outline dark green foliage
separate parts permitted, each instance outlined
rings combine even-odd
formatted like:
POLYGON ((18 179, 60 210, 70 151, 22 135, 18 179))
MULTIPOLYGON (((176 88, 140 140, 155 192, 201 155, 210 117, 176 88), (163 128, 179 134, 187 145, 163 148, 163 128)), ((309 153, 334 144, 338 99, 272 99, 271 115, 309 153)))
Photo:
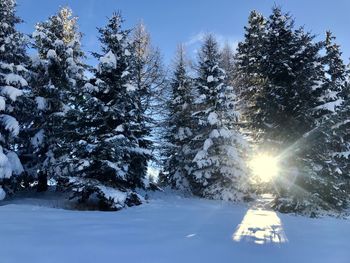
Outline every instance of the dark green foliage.
POLYGON ((230 200, 235 200, 243 198, 241 194, 246 185, 245 168, 241 152, 242 151, 244 142, 237 130, 230 128, 236 117, 236 109, 231 107, 233 98, 232 94, 233 90, 225 84, 225 71, 219 67, 220 55, 217 43, 213 36, 209 35, 205 39, 200 51, 197 69, 196 90, 198 96, 195 102, 193 117, 194 123, 192 132, 193 136, 189 144, 194 157, 190 166, 188 180, 190 184, 191 191, 196 195, 212 198, 230 200))
POLYGON ((30 91, 27 83, 29 72, 27 69, 28 59, 26 52, 27 41, 22 33, 17 31, 16 26, 23 21, 15 15, 16 3, 14 0, 5 0, 0 2, 0 112, 0 156, 1 160, 0 169, 0 191, 3 185, 7 192, 12 192, 19 188, 19 180, 16 180, 12 175, 20 176, 23 172, 23 168, 17 155, 20 149, 26 142, 25 138, 19 136, 21 130, 27 128, 29 123, 27 119, 30 107, 28 100, 30 96, 30 91))
POLYGON ((74 190, 74 197, 81 202, 90 202, 97 199, 101 210, 116 209, 140 203, 142 199, 132 190, 144 187, 144 180, 150 153, 148 149, 149 143, 145 138, 148 134, 148 130, 144 130, 145 126, 141 101, 141 92, 135 84, 135 77, 133 65, 132 41, 130 42, 130 30, 122 30, 122 24, 123 20, 119 14, 114 14, 105 27, 99 29, 103 55, 94 54, 100 61, 98 68, 95 73, 96 78, 87 83, 81 93, 82 99, 75 109, 70 110, 67 115, 73 125, 76 136, 68 138, 67 145, 71 151, 69 157, 64 161, 70 164, 73 169, 67 179, 63 180, 64 184, 74 190))
POLYGON ((165 137, 167 144, 165 155, 166 155, 165 167, 166 175, 162 179, 164 183, 169 185, 174 188, 181 189, 188 189, 188 168, 193 158, 193 154, 189 146, 189 143, 192 138, 192 126, 193 120, 192 116, 193 98, 193 80, 188 75, 187 60, 186 62, 184 47, 180 46, 176 57, 173 76, 170 82, 171 96, 167 105, 168 107, 169 116, 167 122, 167 131, 165 137))
POLYGON ((346 206, 344 173, 339 168, 333 148, 338 148, 336 141, 343 141, 343 136, 339 136, 338 128, 340 119, 344 119, 345 114, 341 117, 338 110, 343 100, 340 96, 345 78, 345 68, 340 57, 339 47, 331 42, 335 39, 328 32, 326 42, 315 42, 313 36, 302 28, 295 29, 293 20, 289 14, 282 13, 279 7, 275 7, 267 20, 254 11, 249 18, 249 25, 246 29, 246 38, 239 46, 236 57, 237 65, 236 80, 240 87, 240 99, 243 118, 247 123, 248 130, 254 140, 258 143, 260 151, 267 151, 279 157, 281 161, 281 172, 275 186, 277 197, 276 208, 285 211, 302 211, 307 213, 316 209, 340 209, 346 206), (321 49, 325 47, 326 55, 321 57, 321 49))
POLYGON ((32 68, 34 73, 31 82, 33 91, 37 105, 37 109, 34 113, 33 128, 35 132, 33 135, 32 144, 29 148, 33 153, 33 159, 28 165, 28 167, 34 175, 39 171, 51 177, 56 177, 69 171, 62 171, 62 161, 66 163, 67 156, 71 153, 64 148, 66 140, 75 132, 66 115, 70 109, 75 109, 79 99, 79 95, 84 84, 84 74, 85 66, 82 61, 84 54, 81 49, 80 41, 81 35, 77 28, 76 19, 69 8, 61 8, 57 14, 50 17, 47 21, 36 24, 36 30, 33 34, 34 42, 34 46, 38 52, 38 57, 32 60, 32 68))

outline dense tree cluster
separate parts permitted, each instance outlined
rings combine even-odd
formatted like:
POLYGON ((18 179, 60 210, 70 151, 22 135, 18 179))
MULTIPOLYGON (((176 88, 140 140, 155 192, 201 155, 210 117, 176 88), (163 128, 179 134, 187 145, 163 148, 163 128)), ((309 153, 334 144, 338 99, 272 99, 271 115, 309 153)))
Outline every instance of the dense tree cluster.
POLYGON ((170 75, 166 78, 159 50, 152 46, 150 36, 142 22, 133 29, 124 29, 122 16, 117 12, 112 15, 105 26, 98 29, 101 51, 93 53, 99 64, 94 68, 84 63, 85 55, 81 46, 82 34, 79 30, 77 18, 68 7, 64 7, 44 21, 37 24, 31 38, 27 38, 15 28, 22 20, 15 15, 16 0, 2 0, 0 7, 0 200, 20 190, 47 191, 49 181, 60 191, 68 192, 71 198, 82 204, 105 210, 118 210, 124 207, 141 204, 144 199, 138 190, 148 188, 147 171, 151 162, 161 161, 160 183, 201 197, 228 200, 240 200, 262 191, 271 191, 275 196, 274 207, 281 211, 313 214, 319 210, 341 211, 349 206, 350 182, 350 119, 350 90, 348 70, 342 59, 342 53, 332 33, 327 31, 325 41, 316 41, 314 36, 302 27, 296 27, 293 17, 276 6, 268 18, 253 10, 249 16, 244 38, 235 52, 228 44, 221 49, 214 36, 209 34, 204 38, 196 60, 189 63, 184 47, 180 45, 170 75), (277 159, 280 169, 278 177, 267 184, 256 183, 248 165, 252 152, 269 154, 277 159), (37 52, 30 58, 26 52, 29 45, 37 52))
POLYGON ((140 204, 144 198, 135 192, 135 188, 146 188, 145 181, 148 163, 151 157, 152 144, 149 138, 150 130, 146 111, 152 88, 161 82, 162 72, 159 53, 150 49, 149 39, 143 26, 139 26, 135 32, 123 28, 123 20, 120 14, 115 13, 108 21, 107 25, 99 30, 101 46, 101 53, 93 53, 100 62, 95 70, 83 63, 85 56, 81 48, 81 36, 78 26, 78 20, 69 8, 64 7, 45 21, 37 24, 31 40, 25 39, 23 35, 16 31, 15 25, 22 21, 15 16, 15 0, 1 1, 1 96, 2 123, 1 168, 1 197, 5 198, 5 193, 27 188, 38 191, 46 191, 48 187, 47 182, 51 180, 58 190, 70 192, 70 197, 81 203, 106 210, 115 210, 128 206, 140 204), (26 56, 26 46, 29 41, 38 53, 30 59, 26 56), (93 77, 88 78, 86 72, 92 70, 93 77))
POLYGON ((167 141, 170 145, 165 169, 168 182, 173 187, 187 190, 196 195, 210 198, 230 200, 240 200, 243 196, 247 182, 245 163, 243 157, 244 141, 237 129, 231 124, 235 123, 238 115, 234 106, 234 89, 228 85, 226 72, 220 66, 222 59, 218 44, 213 36, 208 35, 205 39, 199 54, 195 75, 190 77, 187 69, 183 46, 179 49, 175 65, 174 75, 170 84, 171 88, 171 97, 168 104, 169 115, 167 141))
POLYGON ((348 104, 347 77, 346 68, 342 60, 340 49, 331 33, 327 32, 325 41, 315 42, 313 36, 302 28, 295 28, 294 21, 290 15, 282 12, 280 8, 274 7, 270 17, 266 18, 254 11, 250 15, 244 41, 239 44, 236 56, 236 81, 239 90, 240 106, 243 118, 246 123, 245 128, 258 146, 261 151, 268 151, 278 157, 281 169, 279 177, 275 182, 276 196, 275 207, 282 211, 298 211, 314 213, 318 209, 334 209, 339 210, 347 206, 349 191, 349 169, 344 164, 349 162, 347 152, 349 141, 348 135, 349 129, 348 122, 349 116, 346 109, 348 104))

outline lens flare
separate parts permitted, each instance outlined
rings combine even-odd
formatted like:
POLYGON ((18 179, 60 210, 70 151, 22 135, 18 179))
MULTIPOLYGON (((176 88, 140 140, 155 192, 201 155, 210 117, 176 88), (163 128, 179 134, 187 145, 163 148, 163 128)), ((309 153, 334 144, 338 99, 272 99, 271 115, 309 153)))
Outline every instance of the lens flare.
POLYGON ((267 154, 262 154, 258 155, 249 162, 249 165, 252 170, 253 174, 258 177, 261 181, 266 183, 269 182, 278 175, 279 171, 278 162, 276 158, 271 156, 267 154))

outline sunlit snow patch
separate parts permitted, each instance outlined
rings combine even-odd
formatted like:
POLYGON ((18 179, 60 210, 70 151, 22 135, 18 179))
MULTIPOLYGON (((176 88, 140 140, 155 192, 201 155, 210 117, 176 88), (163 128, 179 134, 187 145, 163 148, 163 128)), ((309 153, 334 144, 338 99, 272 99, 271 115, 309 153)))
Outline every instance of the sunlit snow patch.
POLYGON ((237 242, 244 241, 253 242, 257 244, 276 243, 284 243, 288 241, 283 229, 281 221, 277 214, 273 211, 264 210, 260 209, 252 209, 248 210, 241 223, 237 228, 233 236, 233 240, 237 242))

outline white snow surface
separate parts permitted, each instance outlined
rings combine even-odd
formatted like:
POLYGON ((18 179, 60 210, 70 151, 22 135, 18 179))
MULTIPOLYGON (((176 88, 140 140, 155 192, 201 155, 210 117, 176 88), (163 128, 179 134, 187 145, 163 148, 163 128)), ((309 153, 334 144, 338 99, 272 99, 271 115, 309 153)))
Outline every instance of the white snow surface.
POLYGON ((134 263, 195 263, 230 262, 303 263, 348 263, 350 256, 348 237, 350 236, 350 220, 331 218, 310 219, 305 217, 281 214, 259 208, 219 201, 212 201, 189 198, 164 193, 162 194, 152 194, 148 203, 116 212, 101 212, 71 211, 40 206, 40 202, 31 199, 5 202, 0 207, 0 244, 1 262, 8 263, 24 262, 29 263, 74 263, 78 262, 91 263, 101 262, 106 263, 125 262, 134 263))
POLYGON ((11 73, 6 75, 5 76, 5 81, 7 85, 18 85, 18 84, 22 87, 28 86, 28 84, 26 80, 21 76, 17 74, 11 73))
POLYGON ((123 39, 123 35, 121 34, 114 34, 114 35, 118 41, 121 41, 123 39))
POLYGON ((104 56, 100 58, 100 61, 102 65, 108 68, 115 69, 116 69, 117 64, 117 60, 115 54, 111 51, 110 51, 104 55, 104 56))
POLYGON ((4 97, 0 96, 0 111, 4 111, 6 107, 6 102, 4 97))
POLYGON ((126 48, 124 54, 127 56, 131 56, 131 54, 129 50, 127 49, 126 48))
POLYGON ((114 203, 115 203, 121 207, 123 207, 123 203, 124 204, 127 197, 127 193, 109 187, 103 186, 98 186, 99 190, 100 189, 107 199, 113 199, 114 203))
POLYGON ((207 82, 210 83, 214 81, 214 77, 210 75, 210 76, 207 77, 207 82))
POLYGON ((213 141, 209 138, 210 139, 206 139, 204 143, 203 149, 204 151, 208 151, 209 148, 213 145, 213 141))
POLYGON ((120 132, 124 132, 124 126, 122 125, 120 125, 116 127, 115 130, 115 131, 120 132))
POLYGON ((128 92, 133 92, 137 90, 137 87, 131 84, 128 83, 124 85, 124 86, 128 92))
POLYGON ((218 116, 215 112, 211 112, 208 117, 208 121, 210 125, 214 125, 218 123, 218 116))
POLYGON ((37 30, 33 32, 32 37, 35 38, 40 38, 45 39, 46 37, 46 35, 42 32, 38 30, 38 27, 37 30))
POLYGON ((12 173, 16 175, 19 175, 24 172, 24 169, 18 156, 15 152, 11 151, 7 153, 7 157, 10 165, 11 167, 12 173))
POLYGON ((45 130, 41 129, 31 138, 31 144, 36 148, 37 148, 43 143, 44 139, 44 131, 45 130))
POLYGON ((47 52, 47 58, 52 59, 56 59, 57 58, 57 54, 55 50, 51 49, 47 52))
POLYGON ((17 175, 21 174, 24 170, 22 165, 16 153, 11 151, 9 151, 6 155, 4 152, 2 147, 0 145, 0 179, 6 178, 10 178, 13 174, 17 175))
POLYGON ((17 65, 16 67, 17 71, 22 72, 20 71, 24 72, 27 72, 28 71, 25 67, 21 65, 17 65))
POLYGON ((38 95, 35 99, 37 105, 37 109, 40 110, 45 110, 47 106, 47 102, 46 98, 39 96, 38 95))
POLYGON ((13 136, 17 136, 19 133, 19 124, 17 120, 13 117, 9 115, 3 114, 0 115, 0 120, 5 127, 6 130, 10 132, 13 136))
POLYGON ((6 196, 6 194, 2 187, 0 185, 0 201, 3 200, 6 196))
POLYGON ((95 86, 90 83, 86 83, 83 88, 87 91, 90 92, 98 92, 98 90, 99 90, 97 86, 95 86))
POLYGON ((3 86, 1 89, 1 94, 6 96, 10 98, 12 101, 16 101, 18 96, 22 96, 23 95, 23 91, 12 86, 3 86))
POLYGON ((338 100, 326 103, 315 108, 317 109, 321 109, 331 111, 331 112, 335 112, 337 108, 341 106, 343 102, 343 100, 342 99, 338 99, 338 100))
POLYGON ((64 42, 62 40, 58 39, 56 41, 55 39, 54 45, 55 47, 59 47, 64 45, 64 42))

